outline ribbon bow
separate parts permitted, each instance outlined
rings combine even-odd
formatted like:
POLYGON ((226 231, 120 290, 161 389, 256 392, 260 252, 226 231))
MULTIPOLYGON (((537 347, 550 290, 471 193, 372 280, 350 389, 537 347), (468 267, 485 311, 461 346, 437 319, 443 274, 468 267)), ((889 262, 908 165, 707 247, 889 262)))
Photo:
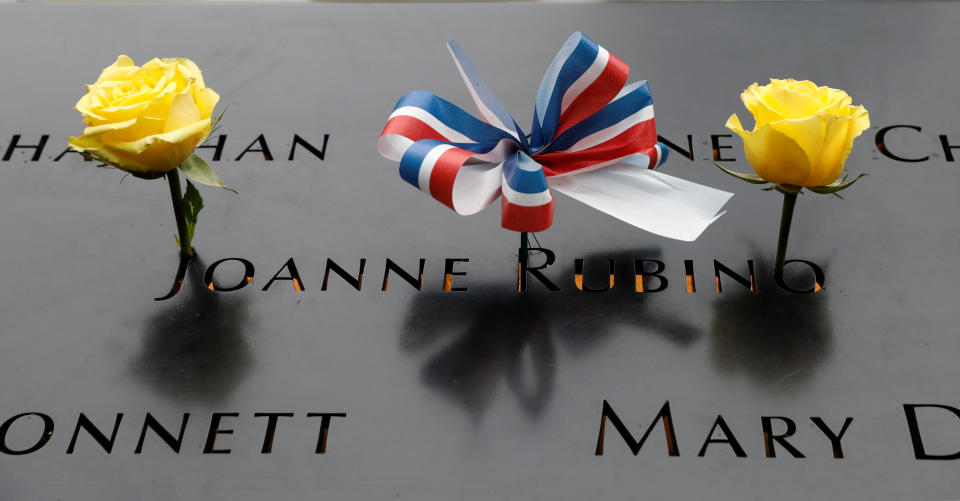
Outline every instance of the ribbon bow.
POLYGON ((549 66, 538 90, 531 135, 527 136, 488 88, 460 46, 452 39, 447 45, 483 120, 478 119, 455 105, 427 91, 414 91, 400 98, 377 143, 382 156, 399 162, 400 177, 461 215, 480 212, 502 195, 502 227, 519 232, 539 232, 552 226, 555 203, 551 187, 626 222, 655 233, 684 240, 693 240, 720 214, 716 214, 731 194, 651 171, 668 157, 665 146, 657 142, 652 99, 646 80, 626 85, 630 67, 580 32, 571 35, 549 66))

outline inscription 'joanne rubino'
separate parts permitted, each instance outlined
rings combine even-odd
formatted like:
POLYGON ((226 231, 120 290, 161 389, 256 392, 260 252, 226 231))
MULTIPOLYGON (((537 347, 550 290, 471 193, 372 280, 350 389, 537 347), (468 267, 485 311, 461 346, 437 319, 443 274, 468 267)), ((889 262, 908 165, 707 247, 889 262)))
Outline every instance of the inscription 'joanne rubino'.
MULTIPOLYGON (((550 291, 557 292, 562 290, 560 285, 571 281, 576 290, 586 293, 603 293, 616 287, 615 273, 618 263, 614 258, 605 261, 607 274, 585 277, 585 259, 576 258, 573 277, 559 277, 547 271, 557 260, 556 254, 548 248, 529 248, 530 253, 541 253, 544 257, 543 262, 535 265, 518 256, 516 281, 514 287, 517 292, 526 292, 531 281, 550 291), (596 282, 601 285, 589 286, 587 282, 596 282)), ((256 268, 253 262, 245 258, 231 257, 215 261, 206 268, 203 277, 203 286, 214 292, 233 292, 250 286, 256 278, 256 268)), ((645 257, 637 257, 627 264, 634 272, 634 281, 625 285, 638 293, 655 293, 665 291, 671 282, 668 276, 666 263, 662 260, 645 257)), ((388 257, 384 263, 379 287, 382 292, 389 291, 392 275, 419 292, 423 291, 426 258, 416 259, 417 265, 405 268, 388 257)), ((364 274, 367 268, 367 259, 361 258, 350 269, 327 257, 323 270, 320 291, 329 291, 332 276, 357 291, 363 290, 364 274)), ((747 258, 744 271, 739 272, 716 259, 712 263, 714 290, 718 293, 724 292, 724 281, 734 282, 749 292, 758 292, 754 261, 747 258)), ((787 265, 807 272, 811 279, 806 286, 789 283, 782 274, 773 274, 774 281, 780 289, 795 294, 811 294, 822 290, 826 279, 823 268, 808 260, 793 259, 785 261, 787 265)), ((469 289, 466 283, 469 258, 444 258, 442 281, 437 281, 442 292, 465 292, 469 289)), ((279 282, 286 282, 297 292, 307 292, 307 285, 293 257, 287 259, 262 287, 260 291, 268 291, 279 282)), ((685 292, 692 294, 697 292, 696 268, 693 260, 685 259, 682 266, 685 292)), ((182 260, 172 288, 160 301, 174 297, 180 289, 186 272, 187 260, 182 260)))
MULTIPOLYGON (((806 433, 798 433, 798 419, 786 416, 759 416, 759 421, 746 434, 742 427, 736 433, 722 414, 717 414, 713 424, 693 432, 690 438, 698 444, 697 457, 726 455, 739 458, 748 458, 748 453, 742 443, 754 444, 756 435, 762 435, 763 452, 751 454, 769 458, 783 457, 802 458, 809 456, 832 457, 836 459, 845 459, 844 440, 854 420, 851 416, 827 419, 817 416, 806 417, 812 425, 806 433), (738 438, 750 435, 749 442, 741 442, 738 438)), ((638 439, 608 401, 603 400, 595 451, 596 456, 604 455, 608 421, 633 455, 637 456, 655 428, 661 425, 665 438, 667 456, 681 456, 678 438, 679 432, 676 427, 670 402, 666 401, 638 439)), ((907 432, 916 460, 960 460, 960 451, 937 450, 936 441, 943 438, 923 429, 918 414, 928 418, 935 413, 944 413, 958 418, 947 443, 956 443, 956 439, 960 434, 960 409, 948 405, 936 404, 902 404, 907 432)))

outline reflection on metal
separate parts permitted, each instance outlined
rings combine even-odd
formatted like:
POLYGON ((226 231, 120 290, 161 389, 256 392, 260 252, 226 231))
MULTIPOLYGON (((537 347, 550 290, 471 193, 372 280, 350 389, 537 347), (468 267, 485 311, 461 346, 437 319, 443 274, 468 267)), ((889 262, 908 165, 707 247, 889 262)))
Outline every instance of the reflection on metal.
POLYGON ((155 435, 159 438, 175 453, 179 453, 182 447, 190 413, 183 413, 178 431, 176 437, 162 424, 150 412, 146 413, 137 444, 134 453, 139 455, 143 452, 148 430, 152 430, 155 435))
MULTIPOLYGON (((167 294, 163 297, 155 298, 155 301, 163 301, 171 298, 177 294, 181 289, 190 259, 194 256, 190 255, 185 255, 181 254, 173 285, 167 294)), ((212 283, 211 284, 210 289, 213 290, 212 283)))
POLYGON ((307 417, 321 417, 321 426, 315 451, 316 454, 322 454, 326 453, 327 444, 331 419, 333 417, 346 417, 346 413, 308 413, 307 417))
MULTIPOLYGON (((292 257, 291 256, 277 272, 267 283, 262 290, 265 291, 269 290, 272 284, 278 280, 287 281, 291 281, 294 287, 297 292, 304 292, 305 288, 303 284, 297 267, 292 257), (280 275, 286 270, 287 274, 285 277, 280 275)), ((252 280, 252 276, 248 276, 248 282, 252 280)))
MULTIPOLYGON (((773 284, 762 279, 760 285, 763 294, 723 294, 714 302, 711 340, 714 365, 720 373, 745 373, 762 387, 776 390, 800 388, 830 354, 833 322, 829 312, 829 296, 822 294, 802 296, 783 292, 773 284)), ((759 269, 768 269, 769 263, 759 259, 759 269)), ((789 276, 791 270, 800 271, 789 267, 784 272, 789 276)))
MULTIPOLYGON (((504 380, 522 409, 531 417, 540 417, 554 394, 557 343, 573 352, 583 352, 608 339, 616 326, 624 325, 659 336, 681 347, 686 346, 702 335, 696 327, 672 315, 645 308, 649 300, 647 294, 638 294, 630 287, 613 288, 604 294, 587 295, 573 290, 557 293, 510 293, 500 284, 471 282, 468 294, 422 293, 413 298, 401 332, 401 345, 408 353, 426 353, 427 359, 421 367, 421 381, 467 411, 478 422, 495 397, 497 388, 504 380), (523 378, 524 371, 533 375, 532 380, 523 378)), ((630 262, 637 256, 657 257, 659 253, 656 249, 636 249, 585 256, 584 262, 611 261, 630 262)), ((627 268, 618 270, 618 279, 630 283, 634 270, 627 268)), ((560 271, 559 276, 574 276, 575 266, 560 271)))
MULTIPOLYGON (((0 426, 0 453, 13 456, 25 455, 30 454, 39 450, 51 439, 54 428, 54 422, 50 416, 46 414, 37 412, 24 412, 11 417, 4 421, 0 426), (35 417, 42 421, 42 427, 39 437, 28 447, 14 449, 8 446, 7 438, 12 427, 16 422, 24 418, 29 420, 35 417)), ((25 442, 29 443, 29 439, 25 442)))
POLYGON ((604 454, 605 432, 607 419, 609 419, 634 456, 638 455, 643 445, 660 420, 665 435, 669 457, 680 455, 669 402, 664 403, 659 412, 639 440, 635 439, 630 431, 608 402, 604 399, 599 430, 595 452, 596 457, 604 454))
POLYGON ((774 417, 770 416, 762 416, 761 421, 763 430, 764 446, 766 457, 771 458, 776 457, 776 448, 774 442, 787 451, 792 456, 798 458, 802 458, 806 456, 786 440, 795 434, 797 430, 796 423, 790 418, 778 416, 774 417), (778 434, 774 434, 773 429, 773 421, 774 419, 782 423, 786 426, 786 430, 778 434))
POLYGON ((161 308, 156 314, 144 319, 141 352, 131 363, 132 371, 144 385, 173 400, 213 403, 225 400, 242 381, 254 360, 246 339, 247 331, 255 327, 256 323, 249 315, 246 297, 226 295, 206 290, 201 279, 206 265, 201 256, 195 256, 189 264, 185 290, 161 308))
POLYGON ((714 269, 716 289, 717 294, 723 292, 721 281, 721 272, 730 278, 739 283, 752 293, 757 291, 755 280, 754 264, 753 260, 747 260, 747 266, 749 271, 748 278, 743 277, 733 270, 717 260, 714 260, 714 269))
POLYGON ((112 452, 116 440, 123 414, 119 412, 116 416, 112 430, 109 439, 82 411, 79 415, 76 426, 71 437, 69 445, 65 454, 73 454, 81 429, 85 430, 87 435, 94 439, 103 450, 108 454, 112 452))
POLYGON ((355 289, 359 291, 362 287, 363 275, 366 259, 360 259, 359 269, 355 278, 343 268, 333 261, 332 259, 328 258, 326 262, 323 281, 321 287, 321 291, 325 291, 328 290, 328 286, 330 271, 332 270, 346 282, 355 289))
MULTIPOLYGON (((418 291, 422 291, 423 287, 423 275, 426 259, 419 259, 419 269, 416 279, 405 270, 392 260, 386 259, 381 291, 388 291, 389 276, 392 271, 418 291)), ((444 282, 446 287, 447 282, 446 277, 444 282)))
POLYGON ((784 269, 782 273, 774 273, 774 282, 783 290, 798 294, 812 294, 821 291, 825 285, 826 275, 823 269, 818 265, 810 261, 799 259, 787 259, 784 263, 784 269), (804 282, 794 277, 801 275, 796 266, 788 271, 785 266, 792 263, 801 263, 813 272, 813 285, 806 289, 796 289, 794 284, 804 282), (788 273, 791 276, 792 280, 786 280, 788 273))
MULTIPOLYGON (((661 420, 666 438, 667 452, 669 456, 681 456, 677 443, 677 433, 673 425, 673 416, 668 399, 639 440, 634 436, 629 423, 635 422, 632 416, 617 413, 608 402, 604 399, 595 455, 603 455, 604 451, 606 424, 608 418, 620 436, 618 441, 614 435, 613 442, 623 442, 634 456, 638 456, 647 439, 661 420)), ((777 458, 777 447, 793 458, 804 458, 808 457, 794 444, 799 443, 805 450, 808 446, 817 449, 812 457, 824 457, 823 439, 819 437, 812 442, 801 442, 800 437, 794 437, 798 430, 797 421, 789 417, 760 415, 759 422, 763 447, 762 458, 777 458)), ((747 458, 748 454, 737 438, 727 419, 718 413, 703 440, 695 457, 705 457, 710 446, 716 444, 725 444, 732 455, 727 457, 747 458)), ((809 418, 813 426, 803 428, 807 438, 815 429, 829 441, 833 459, 844 459, 843 440, 853 420, 850 416, 845 417, 840 431, 835 431, 820 417, 814 416, 809 418)), ((944 408, 953 411, 960 417, 960 410, 941 406, 931 406, 944 408)), ((909 406, 905 406, 908 421, 911 417, 909 406)), ((910 432, 916 443, 916 430, 911 428, 910 432)), ((653 446, 654 452, 648 452, 647 455, 657 455, 653 446)), ((751 423, 756 427, 756 420, 750 419, 751 423)), ((697 438, 705 435, 691 435, 697 438)), ((747 440, 748 447, 753 442, 747 440)), ((686 437, 692 437, 688 431, 686 437)))
POLYGON ((541 284, 551 291, 559 291, 562 289, 544 275, 542 271, 550 268, 556 260, 556 254, 550 249, 542 248, 528 248, 528 259, 519 259, 518 281, 517 288, 518 292, 525 292, 527 289, 528 278, 533 277, 541 284), (538 257, 541 253, 545 257, 542 264, 535 266, 531 265, 529 256, 538 257))
POLYGON ((503 287, 471 286, 469 295, 446 295, 442 301, 437 296, 443 293, 428 293, 417 296, 407 316, 401 336, 401 343, 405 350, 415 352, 429 350, 436 343, 444 347, 432 354, 421 370, 422 381, 468 411, 478 421, 495 394, 495 389, 503 378, 523 409, 531 416, 540 415, 553 394, 555 350, 541 299, 529 295, 503 294, 503 287), (531 364, 532 381, 524 377, 526 363, 531 364), (443 306, 440 312, 434 306, 439 301, 443 306))
MULTIPOLYGON (((584 259, 575 259, 575 283, 578 290, 590 292, 602 292, 607 291, 614 287, 615 283, 615 260, 609 260, 608 264, 609 276, 607 285, 603 288, 595 289, 589 287, 585 288, 583 275, 584 269, 584 259)), ((642 291, 642 277, 637 277, 640 283, 641 293, 642 291)))
POLYGON ((705 457, 709 444, 727 444, 734 453, 736 457, 743 458, 748 456, 743 448, 735 437, 729 426, 721 415, 718 415, 713 426, 708 433, 707 437, 698 453, 698 457, 705 457))
POLYGON ((466 258, 453 258, 455 259, 447 258, 444 263, 444 277, 442 289, 443 292, 462 292, 468 289, 464 287, 453 287, 453 280, 455 276, 463 276, 467 273, 463 271, 454 271, 454 265, 459 262, 465 263, 470 261, 466 258))
POLYGON ((665 263, 659 260, 649 259, 634 259, 635 281, 635 291, 640 293, 647 292, 653 293, 662 291, 666 289, 669 283, 668 278, 660 274, 665 270, 665 263), (659 281, 657 286, 654 288, 647 287, 645 282, 648 277, 655 278, 659 281), (655 269, 651 270, 647 270, 647 263, 654 263, 655 269))
POLYGON ((267 423, 264 440, 261 449, 261 454, 270 454, 273 450, 274 439, 276 432, 277 423, 280 417, 286 417, 291 418, 296 415, 293 413, 255 413, 254 417, 267 417, 267 423))
POLYGON ((811 417, 811 421, 819 428, 830 441, 833 452, 833 457, 836 459, 840 459, 844 458, 843 450, 841 445, 841 441, 853 420, 852 416, 845 418, 839 432, 834 432, 821 417, 811 417))
POLYGON ((212 291, 221 292, 230 292, 240 290, 253 281, 255 271, 254 266, 249 260, 241 258, 225 258, 215 262, 209 266, 203 274, 203 281, 207 288, 212 291), (235 285, 229 287, 225 287, 215 284, 214 275, 218 267, 223 264, 231 261, 235 261, 243 264, 244 274, 235 285))

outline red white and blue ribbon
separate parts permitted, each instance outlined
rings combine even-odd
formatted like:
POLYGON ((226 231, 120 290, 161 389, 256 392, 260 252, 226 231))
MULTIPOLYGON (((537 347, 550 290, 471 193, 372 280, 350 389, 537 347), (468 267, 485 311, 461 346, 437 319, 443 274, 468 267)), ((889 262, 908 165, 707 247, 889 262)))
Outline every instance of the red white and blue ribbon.
POLYGON ((657 140, 652 99, 646 80, 626 85, 630 67, 578 31, 567 40, 545 74, 537 95, 531 134, 527 136, 488 88, 460 46, 452 40, 447 45, 483 120, 427 91, 414 91, 400 98, 377 143, 382 156, 399 162, 400 177, 461 215, 475 214, 501 197, 502 227, 516 231, 537 232, 552 226, 555 203, 552 188, 636 226, 674 239, 693 240, 714 220, 731 194, 651 171, 666 160, 667 148, 657 140))

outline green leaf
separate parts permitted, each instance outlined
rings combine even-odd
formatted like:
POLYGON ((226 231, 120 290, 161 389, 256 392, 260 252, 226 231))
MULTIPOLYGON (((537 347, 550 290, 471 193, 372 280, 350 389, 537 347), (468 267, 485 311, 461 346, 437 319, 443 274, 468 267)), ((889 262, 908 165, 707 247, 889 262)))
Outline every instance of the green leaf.
POLYGON ((211 168, 208 163, 195 154, 193 154, 182 162, 179 167, 180 171, 188 178, 198 183, 210 186, 221 187, 236 193, 233 189, 226 187, 222 181, 211 168))
POLYGON ((228 104, 218 115, 218 116, 211 121, 211 128, 203 142, 203 145, 206 145, 214 134, 220 127, 220 122, 228 109, 229 109, 230 105, 228 104))
POLYGON ((186 184, 186 189, 182 199, 182 206, 184 217, 186 222, 188 238, 192 241, 199 213, 203 207, 203 200, 199 192, 191 182, 187 179, 186 184))
POLYGON ((785 184, 777 184, 777 190, 785 194, 802 194, 803 186, 797 186, 785 184))
POLYGON ((859 175, 851 181, 845 183, 846 176, 835 182, 825 186, 809 187, 808 190, 821 194, 835 194, 840 191, 848 188, 858 181, 861 178, 868 175, 864 173, 859 175))
POLYGON ((713 164, 718 168, 727 174, 752 184, 765 184, 769 182, 760 177, 756 175, 752 174, 747 174, 735 172, 725 168, 718 163, 714 161, 713 164))
POLYGON ((801 187, 791 185, 781 184, 775 184, 771 186, 763 189, 763 191, 776 191, 785 195, 790 194, 804 194, 801 187))

